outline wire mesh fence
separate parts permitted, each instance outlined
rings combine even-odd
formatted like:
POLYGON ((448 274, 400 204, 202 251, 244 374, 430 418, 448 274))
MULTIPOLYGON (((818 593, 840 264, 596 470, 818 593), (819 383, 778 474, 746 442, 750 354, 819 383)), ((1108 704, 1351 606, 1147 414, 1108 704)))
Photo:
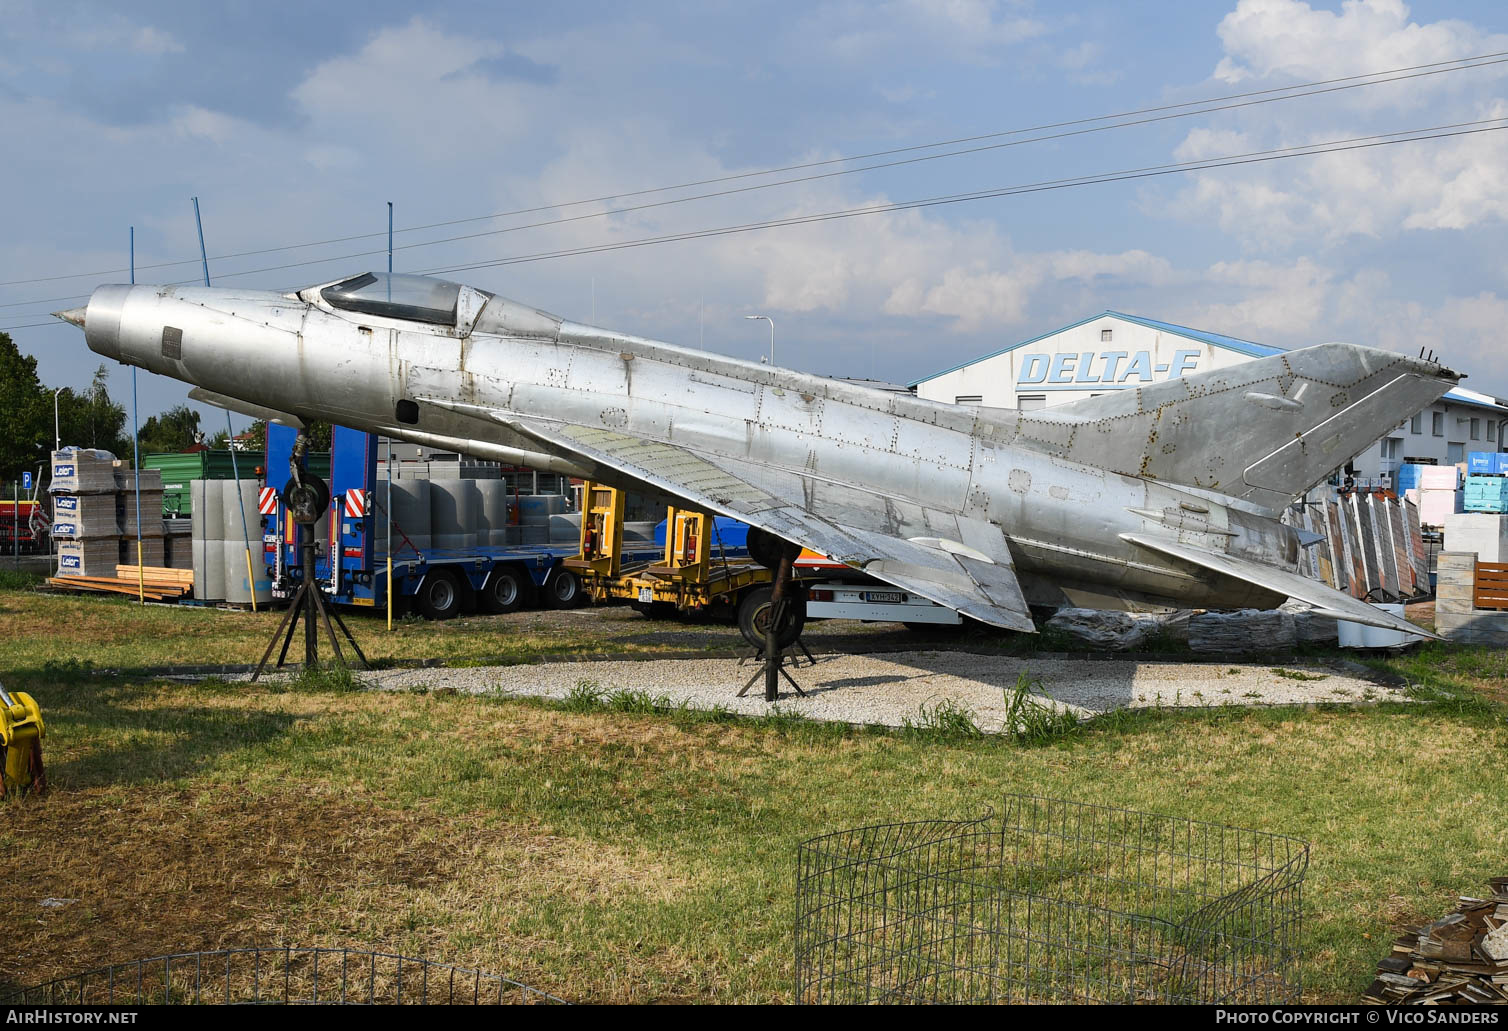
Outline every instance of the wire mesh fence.
POLYGON ((1298 839, 1178 818, 1028 796, 1007 796, 998 818, 992 811, 978 820, 898 823, 840 832, 809 840, 798 849, 796 945, 796 997, 808 1003, 1274 1003, 1299 1001, 1301 896, 1310 847, 1298 839))
POLYGON ((43 1005, 320 1004, 435 1005, 564 1004, 562 999, 503 977, 474 970, 378 952, 328 948, 252 947, 165 955, 108 966, 23 989, 0 999, 0 1003, 43 1005))

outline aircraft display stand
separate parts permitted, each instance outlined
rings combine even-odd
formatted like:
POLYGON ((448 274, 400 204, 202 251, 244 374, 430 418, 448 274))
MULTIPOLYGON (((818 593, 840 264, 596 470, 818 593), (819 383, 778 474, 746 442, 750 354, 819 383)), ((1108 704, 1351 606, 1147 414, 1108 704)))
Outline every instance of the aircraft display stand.
POLYGON ((764 645, 754 653, 753 658, 762 665, 738 693, 736 697, 744 697, 762 675, 765 683, 765 701, 776 702, 779 696, 779 681, 782 676, 801 698, 808 696, 786 669, 787 659, 792 667, 800 667, 800 656, 794 652, 798 647, 812 666, 816 661, 799 636, 783 646, 779 644, 779 628, 785 623, 789 602, 790 583, 794 559, 800 552, 799 547, 787 547, 782 550, 773 583, 770 612, 765 628, 764 645))
POLYGON ((303 466, 303 458, 310 442, 301 431, 295 441, 290 463, 292 476, 283 491, 283 501, 297 524, 300 561, 302 572, 301 582, 251 679, 253 683, 259 678, 280 637, 283 643, 274 669, 282 669, 300 618, 304 622, 305 670, 318 669, 318 630, 322 624, 338 662, 343 666, 348 666, 333 626, 339 626, 363 668, 370 668, 369 664, 338 611, 327 602, 316 578, 315 565, 315 527, 331 503, 329 488, 320 478, 309 473, 303 466))

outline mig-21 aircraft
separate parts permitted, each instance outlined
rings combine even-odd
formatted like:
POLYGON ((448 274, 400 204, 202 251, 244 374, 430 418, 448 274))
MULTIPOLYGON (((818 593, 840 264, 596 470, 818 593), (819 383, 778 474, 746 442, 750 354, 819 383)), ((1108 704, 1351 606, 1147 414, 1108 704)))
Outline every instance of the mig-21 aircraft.
POLYGON ((101 355, 194 385, 193 398, 298 426, 320 420, 494 460, 580 476, 743 520, 756 556, 796 544, 987 624, 1030 633, 1030 606, 1079 606, 1133 610, 1271 608, 1289 597, 1337 619, 1425 634, 1396 616, 1299 574, 1300 551, 1319 538, 1279 522, 1280 511, 1341 464, 1456 385, 1461 376, 1431 361, 1360 345, 1328 343, 1036 411, 954 406, 659 342, 570 321, 467 285, 420 276, 367 273, 286 293, 238 289, 110 285, 60 317, 83 328, 88 346, 101 355))

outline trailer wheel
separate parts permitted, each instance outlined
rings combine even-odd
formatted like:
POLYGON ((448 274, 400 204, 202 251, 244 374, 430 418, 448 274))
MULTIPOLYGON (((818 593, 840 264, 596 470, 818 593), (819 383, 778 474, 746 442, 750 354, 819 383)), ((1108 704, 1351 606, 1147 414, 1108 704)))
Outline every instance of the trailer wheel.
POLYGON ((462 606, 460 579, 453 570, 443 568, 430 571, 421 585, 416 597, 419 610, 425 618, 433 620, 448 620, 459 614, 462 606))
POLYGON ((500 566, 493 571, 492 575, 482 593, 481 601, 487 611, 501 614, 517 611, 528 603, 533 586, 526 574, 516 566, 500 566))
MULTIPOLYGON (((746 641, 757 649, 762 649, 771 609, 772 586, 764 585, 747 590, 738 604, 737 624, 746 641)), ((801 634, 806 618, 806 595, 804 589, 791 584, 787 589, 791 592, 786 609, 785 625, 777 631, 777 641, 782 648, 794 643, 801 634)))
POLYGON ((573 573, 563 568, 557 568, 546 583, 543 590, 545 605, 549 608, 559 610, 574 608, 584 603, 585 595, 578 577, 573 573))

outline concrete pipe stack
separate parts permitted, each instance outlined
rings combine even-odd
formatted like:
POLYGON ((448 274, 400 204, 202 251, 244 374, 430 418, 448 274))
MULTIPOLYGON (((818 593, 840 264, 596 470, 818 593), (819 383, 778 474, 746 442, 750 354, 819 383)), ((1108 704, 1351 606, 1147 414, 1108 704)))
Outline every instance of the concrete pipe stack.
POLYGON ((499 479, 479 479, 474 482, 480 498, 480 522, 477 529, 476 540, 477 545, 506 546, 518 543, 520 538, 517 526, 513 525, 509 517, 509 509, 512 502, 512 495, 506 481, 499 479))
POLYGON ((549 516, 549 543, 557 545, 563 545, 580 542, 581 514, 577 512, 568 512, 561 514, 553 514, 549 516))
POLYGON ((191 548, 195 599, 202 601, 219 601, 224 599, 226 593, 223 538, 224 530, 224 517, 222 484, 229 481, 213 480, 193 480, 191 484, 191 548))
POLYGON ((551 516, 566 514, 566 498, 562 495, 523 495, 518 498, 519 521, 521 525, 521 544, 526 545, 547 545, 551 543, 552 523, 551 516))
POLYGON ((430 479, 430 527, 433 546, 438 550, 465 549, 477 546, 477 530, 481 524, 481 495, 474 480, 457 478, 430 479))
POLYGON ((219 486, 222 517, 222 540, 220 552, 222 564, 225 599, 230 604, 251 604, 254 591, 257 604, 269 602, 272 596, 261 539, 260 518, 257 505, 260 484, 255 479, 209 481, 219 486), (254 579, 248 583, 246 551, 249 546, 251 551, 251 575, 254 579), (240 498, 236 498, 238 483, 240 498), (245 516, 243 532, 243 504, 245 516))
POLYGON ((404 478, 391 482, 391 504, 387 505, 383 485, 379 483, 379 501, 383 503, 392 516, 392 546, 394 559, 415 558, 414 548, 426 553, 432 546, 431 519, 431 484, 428 479, 404 478))

